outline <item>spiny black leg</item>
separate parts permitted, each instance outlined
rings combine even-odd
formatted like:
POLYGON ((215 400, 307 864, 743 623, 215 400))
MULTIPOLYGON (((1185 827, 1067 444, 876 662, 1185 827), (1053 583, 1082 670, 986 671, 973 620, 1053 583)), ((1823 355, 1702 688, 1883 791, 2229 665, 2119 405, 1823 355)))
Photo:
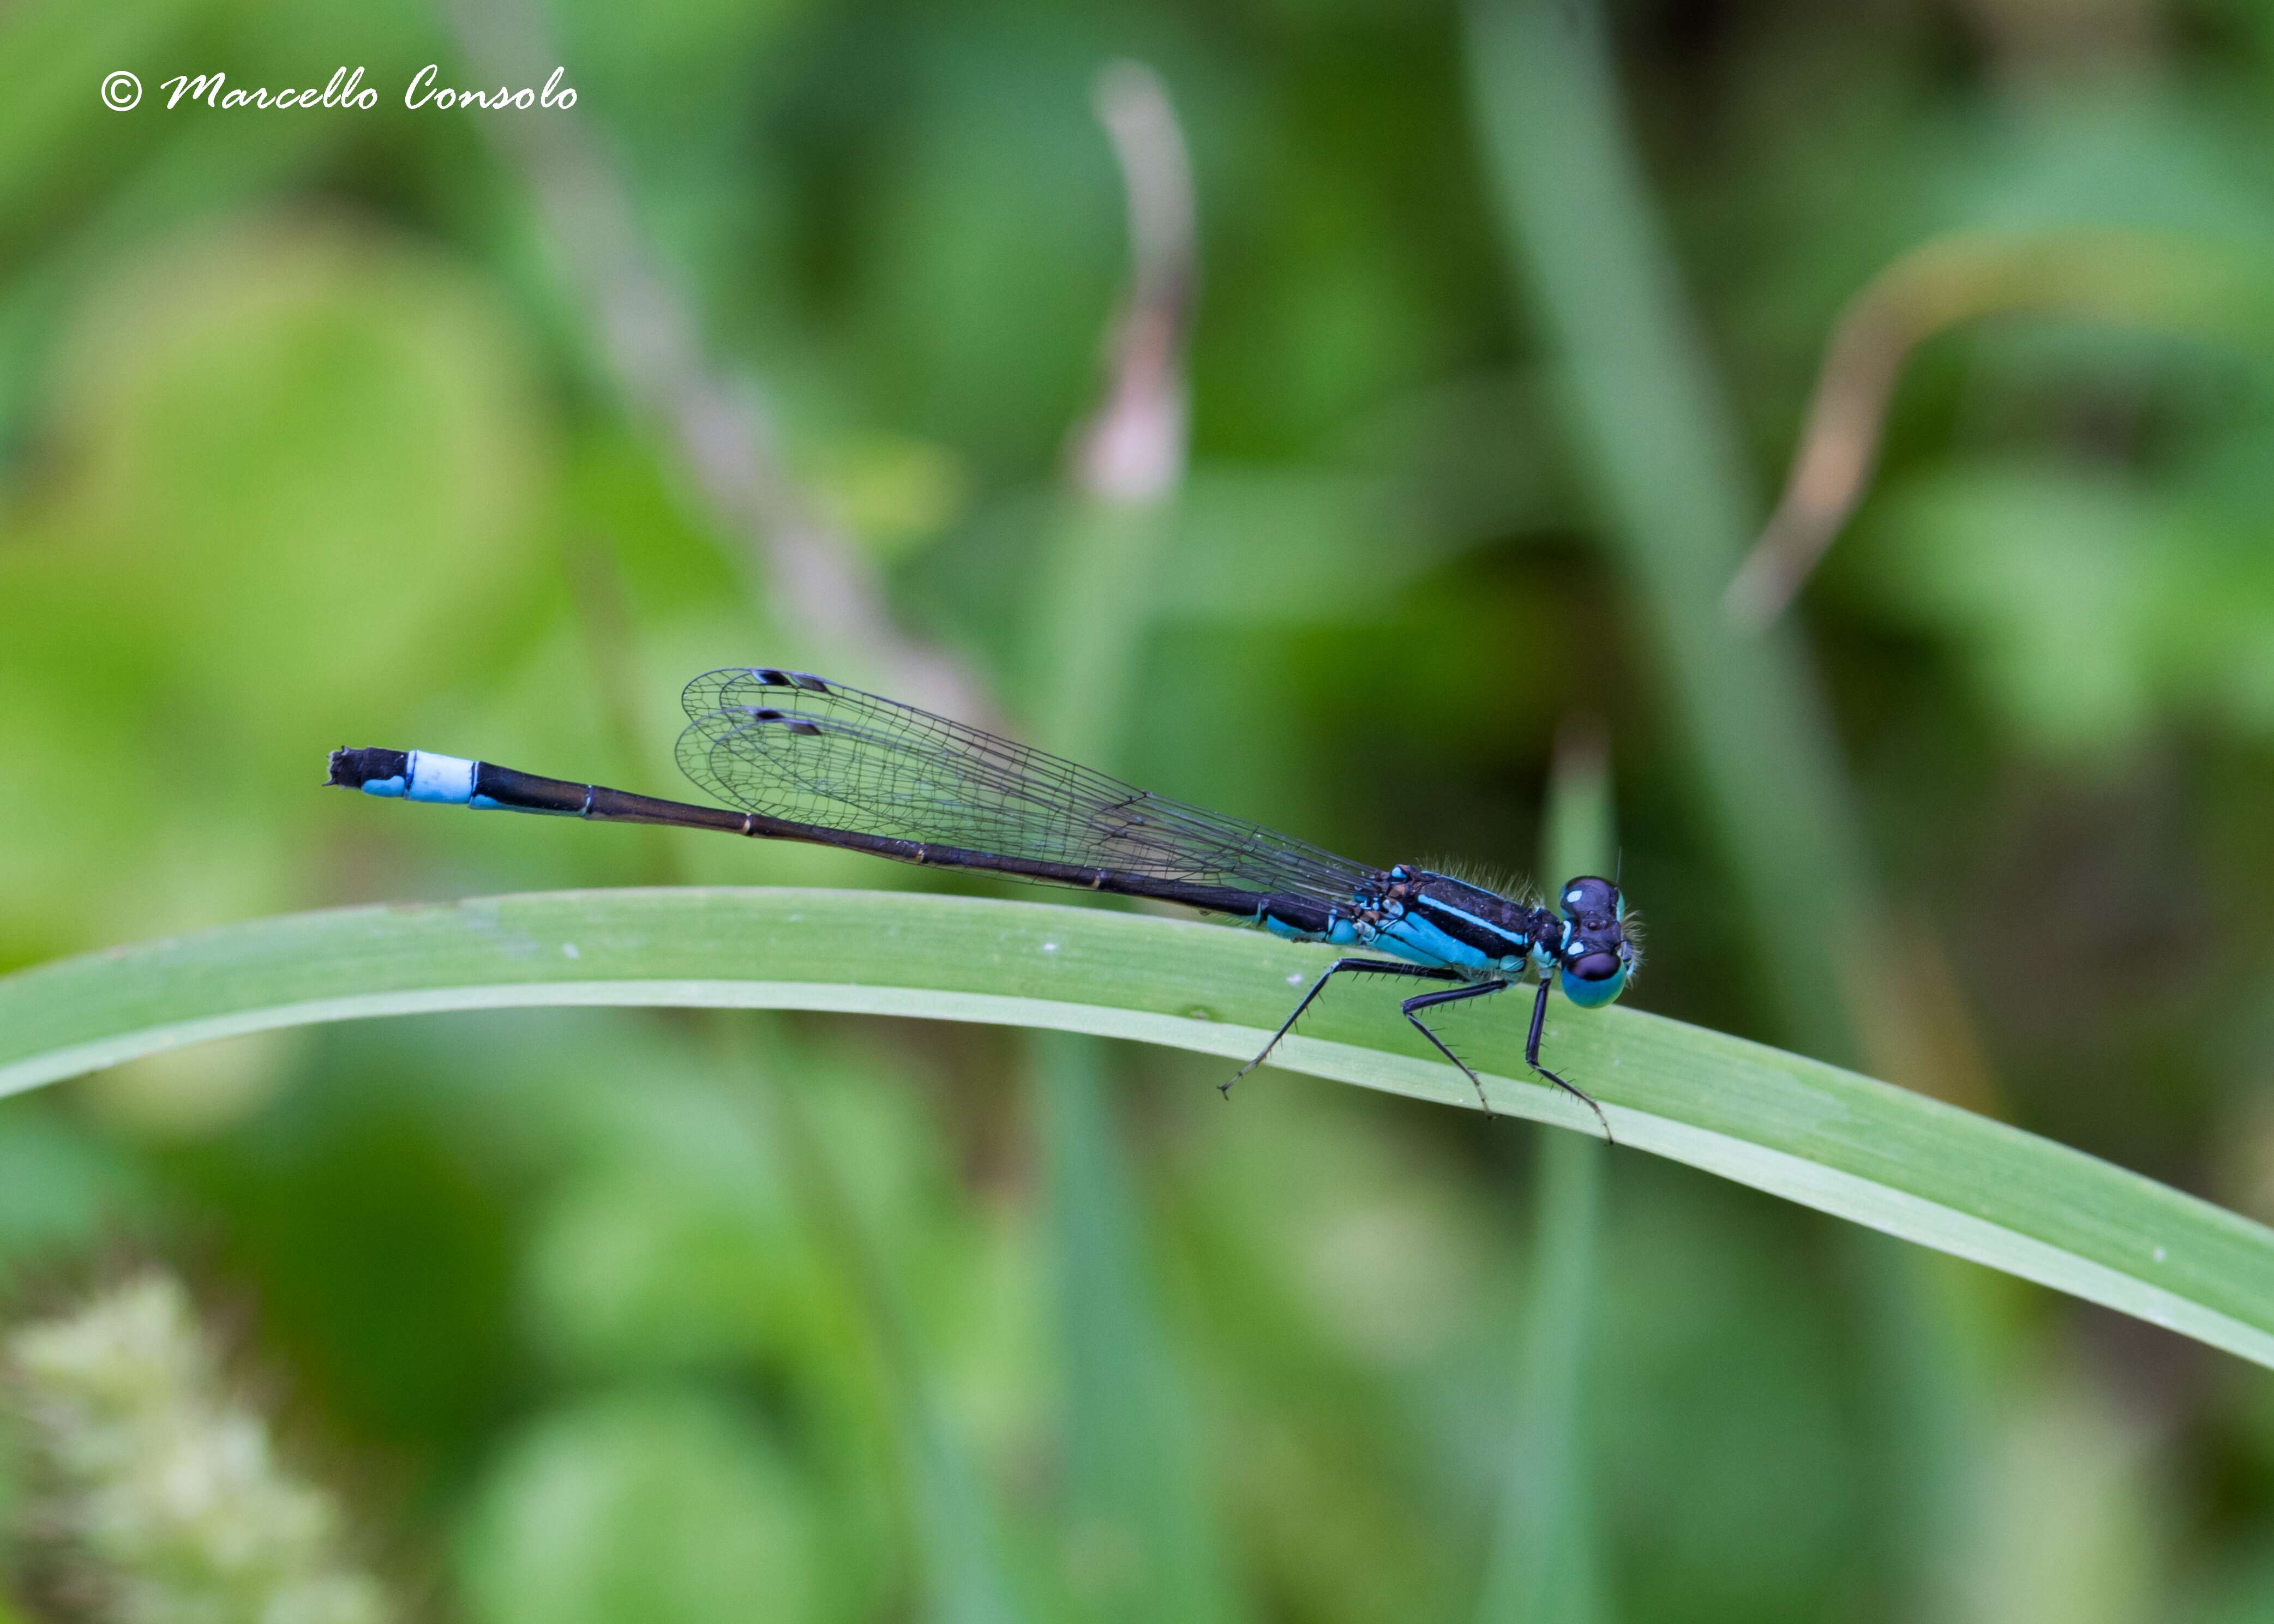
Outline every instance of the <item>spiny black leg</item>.
POLYGON ((1480 1077, 1420 1019, 1416 1012, 1420 1009, 1487 996, 1505 990, 1510 983, 1503 981, 1491 981, 1437 993, 1418 995, 1404 1001, 1400 1007, 1406 1019, 1471 1080, 1487 1115, 1493 1114, 1480 1077))
POLYGON ((1544 1026, 1544 1020, 1552 980, 1542 978, 1535 999, 1525 1050, 1525 1059, 1533 1071, 1586 1105, 1594 1112, 1602 1126, 1607 1142, 1615 1144, 1606 1117, 1597 1101, 1591 1096, 1540 1063, 1539 1055, 1544 1026))
POLYGON ((1231 1086, 1262 1063, 1276 1046, 1289 1032, 1333 975, 1341 973, 1373 973, 1433 980, 1457 980, 1457 973, 1449 968, 1434 968, 1397 962, 1346 957, 1335 962, 1320 975, 1283 1024, 1263 1047, 1261 1052, 1219 1087, 1227 1100, 1231 1086))

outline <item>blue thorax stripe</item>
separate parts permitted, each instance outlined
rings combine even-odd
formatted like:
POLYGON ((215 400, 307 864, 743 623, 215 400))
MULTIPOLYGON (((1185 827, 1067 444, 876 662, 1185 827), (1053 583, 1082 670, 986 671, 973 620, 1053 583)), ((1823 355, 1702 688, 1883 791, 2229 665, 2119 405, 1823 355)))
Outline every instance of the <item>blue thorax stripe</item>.
POLYGON ((1426 892, 1412 898, 1409 909, 1431 915, 1431 921, 1446 934, 1489 956, 1500 957, 1527 954, 1532 945, 1530 936, 1485 920, 1426 892))

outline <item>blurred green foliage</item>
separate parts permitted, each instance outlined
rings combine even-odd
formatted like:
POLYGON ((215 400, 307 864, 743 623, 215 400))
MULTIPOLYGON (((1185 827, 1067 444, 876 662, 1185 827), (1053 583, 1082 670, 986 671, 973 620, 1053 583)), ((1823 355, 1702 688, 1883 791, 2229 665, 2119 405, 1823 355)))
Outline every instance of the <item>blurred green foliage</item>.
POLYGON ((392 1611, 372 1576, 341 1563, 343 1515, 335 1498, 295 1479, 273 1460, 267 1424, 224 1397, 209 1341, 180 1282, 152 1271, 120 1286, 76 1314, 19 1329, 8 1342, 13 1405, 30 1423, 25 1475, 38 1491, 19 1526, 37 1530, 49 1552, 54 1592, 133 1624, 188 1624, 201 1619, 292 1618, 315 1624, 385 1624, 392 1611))
MULTIPOLYGON (((1103 63, 1136 56, 1167 81, 1192 147, 1202 219, 1191 472, 1126 616, 1136 679, 1118 763, 1132 778, 1369 857, 1518 861, 1536 849, 1551 737, 1566 716, 1600 718, 1614 744, 1625 883, 1653 924, 1644 1004, 1732 1030, 1788 1036, 1665 695, 1670 659, 1614 555, 1560 380, 1498 256, 1455 11, 1385 0, 561 4, 530 11, 581 94, 573 117, 719 372, 768 402, 784 474, 843 537, 908 636, 958 653, 1013 718, 1041 725, 1058 697, 1038 682, 1035 583, 1063 530, 1062 470, 1126 273, 1119 178, 1087 99, 1103 63)), ((643 882, 936 883, 834 853, 391 809, 315 790, 327 748, 413 744, 668 793, 677 683, 707 665, 765 659, 876 683, 890 661, 807 622, 747 528, 708 501, 685 436, 627 397, 578 256, 508 115, 403 109, 412 71, 486 85, 478 38, 518 6, 27 0, 0 29, 0 966, 322 902, 643 882), (320 85, 343 63, 380 90, 371 112, 165 110, 164 79, 222 69, 236 85, 320 85), (110 113, 96 86, 116 67, 142 76, 142 105, 110 113)), ((915 1437, 873 1295, 883 1285, 999 1550, 1003 1593, 1035 1617, 1111 1617, 1136 1553, 1068 1514, 1068 1458, 1115 1401, 1059 1368, 1048 1184, 1029 1058, 993 1031, 544 1014, 404 1021, 156 1060, 0 1110, 0 1274, 13 1312, 46 1312, 132 1256, 184 1269, 277 1402, 284 1444, 351 1505, 363 1546, 410 1612, 474 1620, 879 1620, 939 1607, 915 1437), (866 1282, 822 1219, 764 1086, 794 1098, 855 1222, 866 1282)), ((2267 347, 2175 310, 2167 322, 2016 316, 1930 338, 1904 372, 1877 483, 1800 610, 1906 962, 1929 989, 1909 1078, 2262 1216, 2274 1214, 2274 375, 2267 347)), ((2240 1620, 2274 1609, 2274 1386, 2262 1371, 1938 1263, 1907 1341, 1823 1221, 1630 1154, 1605 1165, 1587 1396, 1605 1619, 1895 1620, 1935 1594, 1945 1619, 2240 1620), (1905 1420, 1884 1370, 1912 1358, 1956 1398, 1945 1519, 1879 1526, 1905 1420)), ((1514 1453, 1532 1226, 1531 1132, 1260 1074, 1226 1110, 1189 1058, 1114 1051, 1100 1062, 1146 1242, 1141 1269, 1237 1611, 1337 1624, 1472 1615, 1514 1453)), ((1758 486, 1781 475, 1825 339, 1844 303, 1898 254, 1954 229, 2092 227, 2157 233, 2265 270, 2255 320, 2274 303, 2274 14, 2239 0, 1948 6, 1620 5, 1610 22, 1630 131, 1758 486)))

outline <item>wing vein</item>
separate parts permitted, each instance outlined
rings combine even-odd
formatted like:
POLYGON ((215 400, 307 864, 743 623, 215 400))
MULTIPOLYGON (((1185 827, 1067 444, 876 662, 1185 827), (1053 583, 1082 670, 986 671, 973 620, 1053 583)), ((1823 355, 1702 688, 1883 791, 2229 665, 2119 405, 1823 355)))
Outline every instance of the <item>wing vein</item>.
POLYGON ((689 719, 675 753, 686 776, 722 802, 763 815, 830 828, 1178 881, 1299 894, 1335 904, 1380 886, 1381 872, 1262 826, 1148 792, 1088 768, 900 703, 796 673, 751 666, 712 671, 689 683, 681 700, 689 719))

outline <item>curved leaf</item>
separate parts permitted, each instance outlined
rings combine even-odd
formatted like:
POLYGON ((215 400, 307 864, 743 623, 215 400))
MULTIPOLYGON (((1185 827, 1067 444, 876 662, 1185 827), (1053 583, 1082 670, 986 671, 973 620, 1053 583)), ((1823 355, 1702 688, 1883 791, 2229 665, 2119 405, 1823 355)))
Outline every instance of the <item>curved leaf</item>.
MULTIPOLYGON (((781 1007, 1013 1024, 1086 1032, 1245 1059, 1319 966, 1318 951, 1214 924, 1030 903, 847 891, 676 889, 548 893, 296 914, 85 956, 0 978, 0 1094, 180 1045, 280 1026, 423 1011, 547 1004, 781 1007)), ((2012 1128, 1829 1065, 1630 1010, 1577 1012, 1558 1003, 1547 1037, 1555 1060, 1600 1099, 1623 1147, 1649 1151, 2131 1313, 2266 1365, 2274 1365, 2274 1230, 2122 1169, 2012 1128)), ((1466 1081, 1427 1052, 1381 996, 1345 989, 1322 1001, 1274 1058, 1284 1068, 1473 1109, 1466 1081)), ((1457 1036, 1502 1111, 1593 1132, 1591 1116, 1522 1077, 1523 1009, 1512 998, 1460 1024, 1457 1036)))

